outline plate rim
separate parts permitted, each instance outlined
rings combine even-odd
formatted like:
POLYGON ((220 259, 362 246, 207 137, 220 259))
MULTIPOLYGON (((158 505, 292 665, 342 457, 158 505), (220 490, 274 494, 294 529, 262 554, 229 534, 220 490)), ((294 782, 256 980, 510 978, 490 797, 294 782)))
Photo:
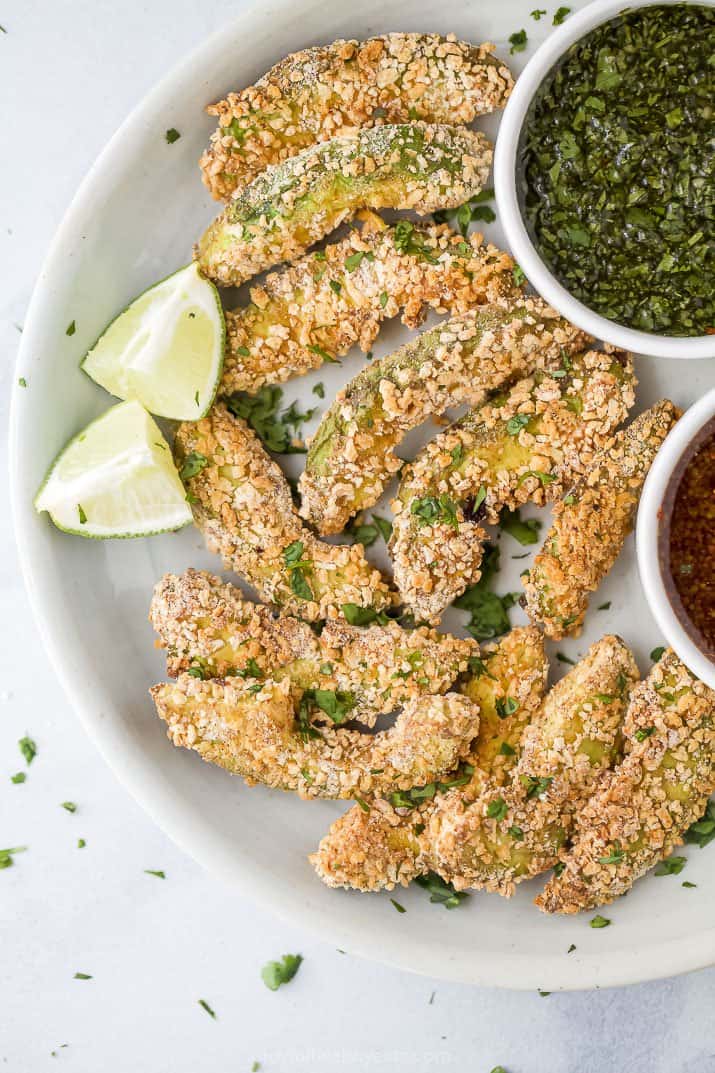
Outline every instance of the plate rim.
POLYGON ((37 530, 31 524, 34 513, 22 481, 19 462, 22 431, 19 376, 28 368, 36 334, 40 336, 45 285, 61 267, 62 252, 93 189, 100 185, 122 147, 197 66, 205 66, 226 38, 234 39, 242 28, 249 32, 269 16, 277 21, 289 13, 295 17, 298 4, 305 11, 322 7, 321 0, 272 0, 269 12, 252 2, 191 50, 162 76, 133 108, 103 148, 80 183, 49 246, 34 287, 15 364, 9 419, 9 465, 11 514, 22 576, 32 612, 44 647, 63 690, 84 729, 119 782, 176 845, 214 875, 238 889, 247 900, 261 903, 289 923, 295 923, 319 938, 346 946, 352 954, 400 969, 440 979, 522 991, 548 986, 551 991, 590 990, 666 978, 715 965, 715 926, 685 938, 672 939, 641 948, 584 955, 568 962, 560 952, 550 956, 521 954, 511 949, 456 960, 432 947, 419 946, 407 932, 398 938, 392 929, 386 944, 385 928, 352 922, 348 939, 338 919, 349 920, 349 906, 342 915, 338 908, 342 900, 336 891, 336 910, 330 918, 306 901, 304 905, 275 883, 268 869, 210 843, 204 838, 191 838, 195 821, 161 780, 148 778, 156 769, 147 761, 137 767, 135 756, 97 715, 91 688, 70 670, 67 654, 70 643, 51 623, 58 613, 43 596, 42 565, 32 559, 37 530))

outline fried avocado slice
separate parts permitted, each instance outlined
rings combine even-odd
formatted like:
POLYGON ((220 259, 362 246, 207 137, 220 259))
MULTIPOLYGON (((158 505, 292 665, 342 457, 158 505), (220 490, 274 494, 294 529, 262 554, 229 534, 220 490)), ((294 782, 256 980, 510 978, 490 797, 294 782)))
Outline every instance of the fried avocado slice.
POLYGON ((340 532, 351 515, 375 503, 402 462, 394 452, 406 433, 431 417, 462 401, 477 406, 491 393, 539 368, 558 367, 563 352, 571 355, 585 346, 589 339, 540 299, 522 298, 515 305, 496 303, 454 318, 427 331, 384 358, 368 366, 340 392, 322 420, 310 444, 305 469, 299 483, 302 500, 301 512, 322 534, 340 532))
POLYGON ((456 767, 478 729, 478 709, 464 697, 453 693, 410 700, 391 729, 374 734, 333 727, 318 728, 296 722, 296 707, 289 680, 251 683, 238 678, 201 680, 184 673, 174 682, 155 686, 151 691, 159 716, 167 723, 169 737, 175 745, 193 749, 206 760, 242 777, 250 784, 260 782, 274 788, 294 791, 307 798, 349 798, 371 793, 385 793, 429 782, 456 767))
POLYGON ((608 635, 591 647, 585 658, 549 692, 541 709, 525 731, 520 756, 507 785, 485 787, 469 808, 436 810, 420 838, 428 866, 460 889, 471 887, 512 895, 515 885, 554 865, 576 818, 606 772, 620 757, 622 750, 621 727, 631 689, 638 679, 638 671, 632 654, 618 637, 608 635))
POLYGON ((254 393, 267 383, 275 384, 305 373, 347 353, 355 345, 368 352, 384 320, 402 312, 402 322, 412 329, 420 325, 427 309, 457 314, 519 290, 513 282, 514 261, 508 254, 485 242, 477 232, 464 239, 445 225, 418 225, 405 220, 390 228, 376 215, 367 212, 361 230, 353 229, 347 237, 317 252, 306 254, 293 265, 269 274, 261 285, 251 289, 251 304, 226 314, 227 346, 220 391, 224 396, 238 390, 254 393))
MULTIPOLYGON (((459 639, 424 627, 407 631, 394 622, 362 628, 337 619, 327 623, 318 637, 306 622, 246 600, 238 589, 213 575, 189 569, 181 576, 166 574, 155 587, 149 617, 167 654, 167 670, 172 678, 185 671, 201 678, 236 676, 255 679, 289 680, 300 698, 308 691, 335 715, 337 704, 346 718, 372 727, 378 715, 389 713, 416 697, 445 692, 479 651, 475 641, 459 639)), ((317 716, 324 710, 317 705, 317 716)))
POLYGON ((283 261, 292 261, 358 211, 367 208, 409 209, 421 214, 459 206, 481 190, 489 172, 493 150, 483 134, 462 128, 417 123, 409 125, 385 126, 359 131, 352 137, 334 137, 262 172, 235 197, 200 239, 195 252, 201 272, 223 285, 236 285, 283 261))
POLYGON ((710 795, 715 791, 715 693, 696 678, 669 649, 634 692, 624 724, 626 756, 611 773, 578 815, 574 844, 562 853, 560 874, 553 876, 535 901, 538 907, 547 913, 572 913, 606 904, 627 892, 635 881, 682 843, 685 830, 703 815, 710 795))
POLYGON ((203 181, 216 199, 226 200, 266 168, 335 135, 382 123, 405 123, 414 119, 435 123, 470 124, 476 116, 503 107, 514 83, 508 68, 492 55, 494 48, 489 44, 475 46, 458 40, 452 35, 393 33, 364 41, 340 40, 291 54, 268 71, 256 84, 206 108, 209 114, 218 117, 219 125, 200 161, 203 181))
POLYGON ((593 466, 554 508, 554 521, 530 571, 523 576, 525 591, 522 603, 533 622, 542 624, 547 635, 554 639, 580 634, 588 605, 589 594, 595 591, 614 564, 633 525, 643 484, 658 450, 677 418, 676 409, 670 401, 663 400, 637 418, 616 436, 613 442, 595 460, 593 466))
POLYGON ((174 446, 175 460, 186 485, 196 524, 205 537, 208 548, 221 556, 226 566, 250 583, 265 602, 274 603, 308 621, 338 617, 344 603, 381 610, 392 602, 391 592, 379 572, 367 562, 362 545, 335 546, 322 543, 303 525, 294 508, 289 486, 279 466, 268 456, 257 437, 242 420, 234 417, 219 403, 201 421, 179 425, 174 446))
POLYGON ((624 419, 634 400, 634 377, 631 358, 623 353, 589 351, 571 358, 565 355, 560 369, 540 370, 516 384, 507 394, 471 411, 429 443, 405 471, 392 507, 395 514, 391 542, 395 581, 405 604, 422 620, 432 621, 470 584, 479 580, 484 534, 480 522, 495 523, 502 508, 514 509, 529 500, 540 504, 561 496, 568 485, 592 465, 596 454, 607 446, 616 426, 624 419))
POLYGON ((471 662, 471 668, 457 688, 478 707, 480 714, 479 730, 464 764, 450 775, 421 789, 395 793, 388 799, 371 800, 369 812, 355 806, 334 823, 310 859, 321 879, 329 886, 371 891, 393 888, 397 884, 407 885, 416 876, 428 870, 418 836, 435 808, 461 808, 478 796, 487 778, 501 786, 516 760, 523 731, 541 704, 546 684, 547 667, 542 636, 536 628, 513 629, 499 644, 487 646, 471 662))

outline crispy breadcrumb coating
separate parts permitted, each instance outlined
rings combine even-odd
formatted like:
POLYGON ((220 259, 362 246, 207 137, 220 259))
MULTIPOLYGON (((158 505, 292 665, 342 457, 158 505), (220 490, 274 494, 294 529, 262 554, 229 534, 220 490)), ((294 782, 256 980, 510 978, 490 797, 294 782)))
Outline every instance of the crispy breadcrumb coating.
POLYGON ((476 643, 424 628, 405 630, 395 622, 358 628, 338 619, 328 622, 318 637, 307 623, 245 600, 240 591, 213 575, 190 569, 180 576, 166 574, 155 587, 149 617, 167 654, 167 671, 172 678, 187 670, 202 678, 238 676, 279 681, 288 678, 299 697, 307 690, 331 691, 341 696, 349 718, 372 727, 378 715, 392 712, 416 697, 445 692, 479 652, 476 643))
POLYGON ((563 350, 568 356, 583 348, 589 337, 566 321, 540 299, 521 298, 516 305, 507 302, 491 305, 452 319, 428 331, 362 371, 338 395, 313 436, 299 487, 302 499, 301 514, 323 533, 340 532, 351 515, 375 502, 402 463, 394 451, 406 433, 431 417, 460 402, 479 405, 490 393, 539 368, 558 368, 563 350))
POLYGON ((630 355, 589 351, 571 358, 565 355, 561 369, 540 371, 516 384, 506 395, 473 410, 426 445, 405 471, 393 507, 394 515, 391 542, 395 582, 405 604, 420 620, 433 621, 469 585, 479 580, 484 532, 480 522, 495 523, 502 508, 514 509, 529 500, 540 504, 563 495, 564 488, 593 464, 596 454, 607 446, 614 431, 633 405, 635 379, 630 355))
POLYGON ((319 541, 301 522, 294 507, 288 483, 278 465, 266 453, 259 440, 243 421, 234 417, 219 403, 199 422, 180 424, 176 436, 174 450, 178 468, 186 474, 188 463, 193 476, 184 477, 196 524, 204 535, 209 549, 220 555, 227 567, 234 570, 254 587, 264 601, 278 604, 307 621, 341 616, 341 605, 351 603, 380 610, 392 603, 390 589, 378 571, 367 562, 362 545, 334 546, 319 541))
POLYGON ((410 328, 419 327, 428 308, 456 314, 518 291, 513 279, 514 263, 510 255, 485 242, 477 232, 464 239, 445 225, 418 225, 405 220, 390 228, 373 213, 365 213, 362 229, 352 229, 347 237, 299 259, 295 264, 268 275, 261 285, 251 289, 251 302, 247 307, 226 313, 227 346, 220 392, 223 396, 239 390, 254 393, 267 383, 275 384, 318 367, 347 353, 355 345, 368 352, 384 320, 402 312, 402 322, 410 328))
POLYGON ((616 762, 622 750, 621 726, 631 690, 639 674, 632 654, 618 637, 608 635, 591 647, 585 658, 549 692, 542 708, 525 731, 521 753, 506 786, 486 786, 471 806, 436 810, 420 838, 427 865, 459 889, 473 887, 511 895, 516 884, 553 866, 575 821, 606 770, 616 762))
POLYGON ((201 680, 184 673, 174 683, 157 685, 150 690, 160 717, 168 724, 168 735, 174 744, 195 750, 205 759, 243 777, 250 785, 259 782, 275 788, 294 791, 304 798, 347 798, 387 792, 423 784, 454 768, 467 751, 478 728, 478 710, 469 700, 455 693, 409 701, 391 729, 375 734, 330 727, 302 729, 296 722, 296 708, 289 681, 276 682, 269 680, 251 684, 239 678, 201 680))
POLYGON ((417 123, 360 130, 353 137, 338 137, 305 150, 259 174, 227 207, 205 232, 195 250, 201 272, 222 285, 237 285, 284 261, 295 261, 313 244, 364 208, 410 209, 422 215, 441 209, 458 207, 481 190, 488 176, 493 151, 485 135, 464 128, 417 123))
POLYGON ((588 605, 589 594, 595 591, 614 564, 633 525, 643 484, 657 452, 677 418, 677 410, 669 400, 663 400, 634 420, 594 461, 594 465, 554 508, 554 521, 530 570, 523 578, 525 593, 522 603, 533 622, 542 624, 548 637, 559 639, 567 635, 579 636, 588 605))
POLYGON ((219 125, 200 161, 204 183, 216 199, 226 199, 266 168, 320 141, 380 123, 402 123, 416 119, 436 123, 470 124, 476 116, 503 107, 514 83, 508 68, 493 55, 493 44, 474 45, 459 41, 452 35, 394 33, 363 41, 341 40, 288 55, 251 86, 206 108, 209 114, 218 117, 219 125))
POLYGON ((414 807, 402 807, 393 801, 410 800, 406 795, 393 795, 392 800, 371 800, 369 813, 355 806, 333 824, 310 859, 320 877, 327 885, 369 891, 392 888, 399 883, 404 885, 429 868, 418 837, 430 815, 437 809, 463 808, 477 797, 487 778, 494 786, 503 784, 518 755, 519 745, 524 729, 541 704, 546 684, 547 666, 541 632, 529 627, 515 629, 497 644, 486 646, 479 657, 472 660, 471 669, 458 688, 478 706, 480 713, 479 730, 463 768, 420 794, 414 807))
POLYGON ((627 753, 621 764, 612 771, 578 815, 573 846, 562 852, 562 871, 550 881, 535 901, 539 908, 548 913, 572 913, 606 904, 627 892, 635 881, 682 843, 685 830, 703 814, 709 797, 715 790, 715 693, 692 675, 670 649, 634 691, 624 725, 627 753))

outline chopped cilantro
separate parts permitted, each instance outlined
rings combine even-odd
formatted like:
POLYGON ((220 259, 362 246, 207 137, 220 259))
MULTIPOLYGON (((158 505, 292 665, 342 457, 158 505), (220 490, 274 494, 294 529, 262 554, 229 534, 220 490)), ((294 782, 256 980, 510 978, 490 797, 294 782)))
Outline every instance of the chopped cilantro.
POLYGON ((21 376, 18 380, 19 387, 20 386, 26 389, 27 385, 27 382, 25 378, 21 376))
POLYGON ((513 825, 508 828, 508 834, 516 841, 520 841, 524 839, 523 831, 521 827, 516 825, 513 825))
POLYGON ((11 782, 15 784, 23 784, 26 780, 26 776, 25 772, 19 772, 12 776, 11 777, 11 782))
POLYGON ((576 950, 576 945, 572 943, 567 950, 567 954, 568 954, 576 950))
POLYGON ((535 9, 530 12, 531 17, 536 21, 540 21, 542 15, 547 14, 547 9, 535 9))
POLYGON ((0 849, 0 870, 8 868, 13 865, 13 855, 27 850, 27 846, 21 846, 2 849, 0 849))
POLYGON ((338 281, 334 280, 330 280, 329 285, 330 289, 337 295, 340 295, 342 289, 342 285, 338 281))
POLYGON ((597 606, 597 610, 601 611, 602 610, 606 610, 610 609, 611 605, 611 601, 607 601, 597 606))
POLYGON ((297 566, 290 570, 290 583, 291 591, 298 597, 303 600, 314 601, 314 594, 300 567, 297 566))
POLYGON ((414 256, 429 263, 436 264, 438 260, 426 245, 423 234, 415 228, 414 224, 407 220, 400 220, 395 227, 395 247, 398 252, 414 256))
POLYGON ((270 990, 275 991, 281 986, 292 980, 298 971, 303 959, 301 954, 285 954, 280 961, 269 961, 261 971, 261 976, 265 984, 270 990))
POLYGON ((174 128, 169 128, 165 133, 165 139, 168 144, 172 144, 178 140, 181 136, 179 132, 174 128))
POLYGON ((622 862, 625 854, 621 847, 620 842, 616 840, 610 853, 599 858, 598 857, 599 863, 606 864, 618 864, 622 862))
POLYGON ((715 837, 715 800, 709 801, 704 816, 689 827, 685 834, 685 842, 697 844, 702 849, 711 842, 715 837))
POLYGON ((359 626, 365 626, 374 623, 385 625, 389 620, 388 616, 382 612, 377 611, 371 607, 365 607, 352 603, 341 604, 342 612, 346 620, 350 625, 359 626))
POLYGON ((538 535, 542 523, 537 519, 522 520, 519 509, 511 510, 505 509, 502 513, 499 520, 499 527, 519 542, 522 546, 531 545, 538 541, 538 535))
POLYGON ((396 910, 396 911, 402 914, 406 912, 406 909, 398 902, 393 898, 389 899, 396 910))
POLYGON ((596 929, 605 928, 611 924, 611 920, 608 918, 606 918, 599 914, 598 914, 592 918, 589 923, 589 927, 596 929))
POLYGON ((512 273, 513 279, 515 286, 519 287, 523 286, 526 281, 526 277, 524 272, 522 268, 517 264, 514 268, 512 273))
POLYGON ((694 883, 689 881, 683 881, 681 885, 682 887, 686 888, 693 889, 697 887, 697 884, 694 883))
POLYGON ((446 524, 458 530, 459 524, 457 513, 457 505, 447 495, 443 494, 438 497, 428 496, 417 498, 411 503, 411 514, 419 519, 419 525, 432 525, 441 523, 446 524))
POLYGON ((497 698, 495 702, 495 707, 496 713, 501 720, 512 715, 518 710, 518 702, 512 697, 507 696, 503 698, 497 698))
POLYGON ((684 868, 687 862, 687 858, 683 856, 671 855, 670 857, 660 862, 655 869, 655 876, 674 875, 680 874, 684 868))
POLYGON ((383 292, 380 294, 379 303, 381 308, 383 309, 386 307, 388 300, 388 296, 387 292, 383 292))
POLYGON ((182 481, 188 480, 199 474, 208 464, 208 460, 206 456, 196 451, 191 451, 185 458, 181 467, 179 474, 182 481))
POLYGON ((655 726, 649 726, 651 727, 640 728, 635 731, 635 737, 637 741, 641 742, 645 740, 652 735, 655 731, 655 726))
POLYGON ((557 10, 554 15, 552 24, 555 26, 561 25, 571 11, 571 8, 566 6, 560 6, 557 10))
POLYGON ((83 980, 88 980, 93 979, 93 976, 91 975, 80 972, 76 972, 74 975, 74 979, 83 980))
POLYGON ((209 1015, 212 1019, 216 1020, 216 1015, 214 1011, 205 999, 199 999, 198 1003, 209 1015))
POLYGON ((77 806, 74 802, 70 801, 66 801, 61 803, 61 807, 67 811, 74 814, 77 810, 77 806))
POLYGON ((525 428, 528 424, 530 420, 530 416, 527 414, 515 414, 506 422, 506 430, 509 435, 514 436, 518 435, 522 428, 525 428))
POLYGON ((28 735, 18 741, 18 746, 27 764, 30 765, 37 754, 37 747, 35 742, 28 735))
POLYGON ((348 691, 336 691, 320 689, 308 690, 317 707, 331 719, 333 723, 338 724, 345 722, 348 717, 348 713, 354 708, 356 703, 354 695, 348 691))
POLYGON ((315 395, 320 399, 324 399, 325 395, 325 390, 323 382, 318 382, 313 386, 312 390, 315 395))
POLYGON ((294 402, 286 409, 279 413, 283 395, 282 389, 275 385, 265 385, 255 396, 240 392, 233 393, 227 400, 228 409, 236 416, 246 421, 259 437, 268 450, 278 454, 305 453, 305 447, 294 445, 293 440, 298 435, 301 425, 314 415, 314 409, 301 413, 294 402))
POLYGON ((86 514, 81 504, 77 504, 78 514, 80 524, 86 524, 87 520, 86 514))
POLYGON ((485 546, 480 580, 474 585, 466 589, 464 593, 452 603, 455 608, 468 611, 471 615, 467 627, 470 634, 479 641, 488 640, 506 633, 511 628, 507 612, 516 601, 515 595, 509 594, 500 596, 490 590, 492 580, 498 569, 499 559, 499 549, 488 543, 485 546))
POLYGON ((163 880, 166 878, 165 872, 162 870, 155 870, 145 869, 144 871, 145 873, 159 878, 163 880))
POLYGON ((504 756, 510 757, 516 755, 516 751, 508 742, 504 741, 500 744, 499 753, 504 756))
POLYGON ((74 335, 76 331, 76 324, 75 320, 72 320, 66 329, 66 335, 70 337, 74 335))
POLYGON ((650 654, 650 658, 654 663, 660 660, 665 651, 665 646, 658 646, 652 650, 650 654))
POLYGON ((523 51, 527 48, 528 40, 526 30, 522 29, 511 34, 508 39, 511 46, 510 50, 510 54, 512 54, 523 51))
POLYGON ((427 874, 416 877, 416 883, 429 892, 431 903, 443 905, 447 909, 452 909, 458 906, 468 895, 464 892, 457 892, 451 883, 446 882, 434 872, 428 872, 427 874))
POLYGON ((388 520, 378 515, 374 514, 372 516, 372 521, 377 528, 384 542, 386 543, 390 540, 392 533, 392 523, 388 520))
POLYGON ((550 785, 553 780, 553 776, 543 777, 538 777, 526 775, 520 775, 520 781, 527 791, 526 794, 527 799, 539 798, 546 793, 550 785))
POLYGON ((487 807, 487 817, 500 821, 504 819, 508 812, 508 807, 502 796, 500 796, 491 801, 487 807))
POLYGON ((576 665, 575 661, 568 657, 562 652, 557 652, 556 657, 558 661, 572 666, 576 665))
POLYGON ((77 843, 77 847, 78 849, 85 848, 86 846, 86 840, 83 838, 79 838, 77 843))

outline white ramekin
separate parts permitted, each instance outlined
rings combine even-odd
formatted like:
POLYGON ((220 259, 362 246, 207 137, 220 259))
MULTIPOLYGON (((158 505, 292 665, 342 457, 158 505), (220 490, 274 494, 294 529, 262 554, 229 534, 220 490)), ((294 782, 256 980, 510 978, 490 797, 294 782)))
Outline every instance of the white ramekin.
POLYGON ((651 610, 665 639, 687 666, 703 681, 715 689, 715 664, 696 645, 684 628, 676 614, 668 594, 659 555, 659 538, 662 526, 667 523, 662 510, 664 498, 672 475, 679 462, 698 433, 715 415, 715 388, 687 410, 668 435, 657 455, 646 480, 640 502, 636 527, 636 543, 639 572, 643 588, 651 610))
MULTIPOLYGON (((689 359, 715 356, 715 335, 688 338, 667 336, 634 330, 602 317, 571 295, 552 274, 531 242, 521 214, 517 191, 517 158, 520 135, 527 112, 534 96, 548 73, 567 49, 594 28, 628 9, 679 2, 684 0, 631 0, 626 6, 622 0, 596 0, 568 19, 537 50, 518 79, 501 120, 494 158, 495 193, 499 214, 511 251, 529 281, 542 296, 572 322, 594 336, 630 351, 664 357, 689 359)), ((715 6, 715 0, 692 0, 702 6, 715 6)))

